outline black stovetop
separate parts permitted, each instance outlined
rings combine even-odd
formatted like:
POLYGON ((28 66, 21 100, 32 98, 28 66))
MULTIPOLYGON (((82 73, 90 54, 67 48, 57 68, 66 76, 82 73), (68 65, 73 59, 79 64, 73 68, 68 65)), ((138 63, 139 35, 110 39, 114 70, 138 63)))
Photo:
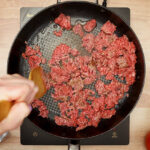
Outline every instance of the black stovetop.
MULTIPOLYGON (((21 144, 26 145, 68 145, 68 140, 57 137, 44 131, 35 125, 27 118, 26 118, 23 123, 21 127, 21 144)), ((129 133, 130 121, 130 117, 128 117, 116 127, 113 129, 101 135, 97 136, 93 138, 85 139, 84 139, 79 142, 83 145, 128 145, 129 143, 129 133)), ((33 7, 24 7, 20 9, 20 25, 21 27, 32 17, 37 13, 43 9, 45 8, 33 7)), ((128 8, 108 8, 117 14, 129 25, 130 25, 130 9, 128 8)))

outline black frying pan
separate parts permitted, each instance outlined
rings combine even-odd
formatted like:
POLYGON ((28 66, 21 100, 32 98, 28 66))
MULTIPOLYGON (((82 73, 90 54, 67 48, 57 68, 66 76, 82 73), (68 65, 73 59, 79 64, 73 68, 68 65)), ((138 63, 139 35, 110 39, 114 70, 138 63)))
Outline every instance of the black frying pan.
MULTIPOLYGON (((116 115, 109 119, 102 120, 97 128, 93 127, 88 127, 83 130, 76 132, 74 128, 56 125, 54 121, 54 115, 60 114, 57 105, 50 96, 50 90, 42 99, 45 103, 50 111, 49 117, 48 119, 44 119, 38 116, 38 112, 34 109, 28 117, 31 121, 42 129, 54 135, 72 140, 72 142, 77 143, 76 139, 77 140, 94 136, 101 134, 111 129, 120 123, 131 111, 137 102, 143 87, 145 71, 144 57, 140 43, 132 29, 119 17, 115 14, 105 7, 97 4, 86 2, 66 2, 60 3, 49 7, 45 9, 39 13, 28 22, 22 29, 17 36, 12 46, 9 57, 8 62, 8 74, 18 73, 28 78, 29 71, 29 67, 26 61, 22 58, 21 54, 25 51, 25 41, 28 41, 29 45, 39 45, 43 51, 44 57, 50 59, 53 50, 60 42, 65 43, 74 48, 80 49, 81 44, 79 39, 72 33, 68 31, 64 31, 62 38, 58 38, 52 34, 56 27, 53 22, 56 17, 61 13, 71 16, 71 21, 74 25, 76 21, 84 22, 93 18, 97 20, 97 26, 92 33, 97 34, 99 31, 101 26, 108 20, 109 20, 117 26, 116 34, 119 36, 126 34, 130 41, 133 41, 136 47, 136 54, 137 58, 136 69, 136 82, 130 88, 129 92, 129 96, 122 99, 116 107, 117 111, 116 115)), ((48 66, 43 66, 44 70, 48 70, 48 66)), ((103 5, 106 5, 105 0, 103 5)))

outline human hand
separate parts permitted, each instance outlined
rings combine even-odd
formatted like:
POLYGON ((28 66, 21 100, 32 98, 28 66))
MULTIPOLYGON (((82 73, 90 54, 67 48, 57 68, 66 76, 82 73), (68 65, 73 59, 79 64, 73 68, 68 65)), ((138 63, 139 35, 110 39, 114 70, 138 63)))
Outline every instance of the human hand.
POLYGON ((15 101, 15 102, 10 111, 8 115, 5 119, 0 122, 0 134, 1 134, 9 130, 15 129, 16 128, 20 126, 24 118, 29 115, 29 114, 31 110, 32 109, 30 104, 31 104, 35 96, 35 95, 38 91, 38 87, 31 81, 17 74, 13 74, 15 75, 7 75, 0 78, 0 101, 2 100, 15 101))

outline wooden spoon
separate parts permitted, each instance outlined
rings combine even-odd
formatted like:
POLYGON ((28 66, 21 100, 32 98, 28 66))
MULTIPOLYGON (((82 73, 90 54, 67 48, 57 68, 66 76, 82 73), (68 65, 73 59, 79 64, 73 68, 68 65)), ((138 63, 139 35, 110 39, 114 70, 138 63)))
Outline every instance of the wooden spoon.
POLYGON ((34 82, 36 86, 38 86, 39 89, 35 97, 37 99, 38 99, 44 96, 46 92, 47 92, 45 83, 42 76, 43 76, 43 69, 40 67, 35 67, 37 68, 32 69, 29 75, 29 80, 35 81, 34 82))
MULTIPOLYGON (((33 81, 34 81, 35 85, 38 86, 39 89, 35 97, 36 99, 40 98, 45 95, 45 94, 47 90, 46 91, 46 86, 44 81, 42 77, 43 75, 43 69, 40 67, 34 67, 36 68, 32 69, 29 75, 29 79, 33 81)), ((0 121, 1 121, 5 118, 6 118, 10 110, 14 103, 15 102, 10 101, 12 102, 9 101, 4 100, 0 101, 0 121)))

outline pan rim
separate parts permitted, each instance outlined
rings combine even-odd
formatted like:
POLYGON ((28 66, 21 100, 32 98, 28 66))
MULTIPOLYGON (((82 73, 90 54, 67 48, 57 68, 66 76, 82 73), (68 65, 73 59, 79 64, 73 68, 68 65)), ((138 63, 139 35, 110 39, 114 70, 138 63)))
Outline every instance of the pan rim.
MULTIPOLYGON (((48 132, 48 133, 53 135, 59 137, 66 139, 81 140, 79 139, 91 138, 96 136, 101 135, 111 130, 115 127, 117 126, 125 120, 133 110, 138 102, 140 98, 144 87, 145 79, 145 74, 146 70, 145 63, 145 59, 142 47, 140 42, 137 36, 133 30, 130 26, 126 24, 124 20, 116 14, 107 8, 99 4, 93 3, 94 2, 78 1, 79 2, 75 1, 66 1, 68 2, 63 2, 56 4, 54 4, 45 8, 38 13, 27 22, 20 30, 16 36, 13 43, 12 42, 11 50, 10 48, 7 64, 7 73, 9 73, 9 62, 11 55, 11 51, 13 47, 13 46, 16 42, 17 37, 18 37, 21 32, 29 22, 30 22, 37 16, 42 12, 47 10, 48 9, 52 9, 53 7, 57 7, 64 4, 68 3, 71 4, 71 3, 88 4, 94 5, 102 8, 118 17, 130 30, 134 35, 135 36, 140 47, 143 58, 143 63, 144 61, 143 67, 144 65, 143 72, 143 80, 142 85, 140 90, 139 95, 134 105, 127 115, 118 123, 112 128, 104 132, 100 133, 99 134, 87 137, 79 138, 72 138, 65 136, 67 137, 64 137, 60 135, 61 136, 48 132)), ((43 130, 43 131, 47 132, 47 131, 42 129, 43 128, 39 128, 43 130)), ((33 124, 35 124, 34 122, 33 124)))

